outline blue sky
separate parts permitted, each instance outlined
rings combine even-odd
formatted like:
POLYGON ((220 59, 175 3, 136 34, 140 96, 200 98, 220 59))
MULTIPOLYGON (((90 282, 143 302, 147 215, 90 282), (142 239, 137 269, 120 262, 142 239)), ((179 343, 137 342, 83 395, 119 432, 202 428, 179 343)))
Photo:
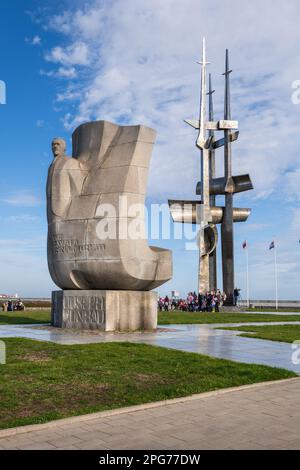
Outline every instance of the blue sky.
MULTIPOLYGON (((70 154, 70 136, 75 127, 82 122, 95 119, 105 119, 120 123, 151 125, 159 132, 152 160, 148 188, 148 202, 164 202, 169 198, 193 198, 200 170, 194 131, 183 123, 183 119, 197 117, 199 102, 199 67, 195 62, 200 57, 202 36, 206 35, 207 51, 214 83, 216 115, 222 117, 224 49, 229 48, 232 69, 232 117, 240 121, 240 139, 233 147, 234 174, 250 172, 255 187, 255 191, 236 196, 235 205, 242 207, 252 207, 252 214, 247 223, 235 226, 236 282, 245 297, 245 254, 240 246, 245 238, 249 244, 251 298, 274 298, 273 253, 268 250, 269 242, 275 238, 278 249, 279 297, 285 299, 299 298, 300 240, 300 162, 299 155, 300 133, 300 106, 292 103, 292 83, 300 78, 299 30, 297 21, 300 11, 299 0, 290 0, 287 5, 279 0, 252 1, 246 4, 236 0, 225 2, 218 0, 126 0, 51 1, 41 0, 0 0, 0 77, 7 85, 7 105, 0 105, 1 159, 2 176, 0 190, 0 292, 9 293, 17 292, 23 296, 49 296, 54 287, 48 273, 46 255, 45 185, 48 166, 51 161, 50 142, 55 135, 67 139, 70 154)), ((162 294, 176 288, 183 294, 196 287, 197 253, 185 251, 185 241, 164 240, 153 243, 173 249, 174 279, 159 289, 162 294)), ((222 152, 217 155, 222 172, 222 152)))

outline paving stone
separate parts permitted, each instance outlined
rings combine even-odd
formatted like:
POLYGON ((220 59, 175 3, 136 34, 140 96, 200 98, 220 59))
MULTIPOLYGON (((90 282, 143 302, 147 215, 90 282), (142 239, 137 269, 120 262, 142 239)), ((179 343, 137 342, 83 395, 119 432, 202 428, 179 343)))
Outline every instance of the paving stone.
POLYGON ((56 447, 63 448, 66 446, 73 445, 73 444, 77 444, 82 440, 78 437, 72 436, 67 436, 63 438, 61 437, 53 439, 47 439, 47 443, 48 442, 56 447))
POLYGON ((24 450, 57 450, 57 446, 55 446, 52 444, 45 442, 43 443, 36 443, 28 445, 22 445, 17 447, 17 449, 24 450))

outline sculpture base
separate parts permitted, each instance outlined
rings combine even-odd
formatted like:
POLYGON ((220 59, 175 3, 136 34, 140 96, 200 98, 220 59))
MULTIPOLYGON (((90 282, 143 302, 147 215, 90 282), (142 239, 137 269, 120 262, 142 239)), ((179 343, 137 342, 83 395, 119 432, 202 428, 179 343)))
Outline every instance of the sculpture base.
POLYGON ((102 330, 103 331, 122 331, 153 330, 157 328, 157 292, 147 291, 80 290, 52 291, 52 301, 51 322, 52 326, 64 328, 102 330))

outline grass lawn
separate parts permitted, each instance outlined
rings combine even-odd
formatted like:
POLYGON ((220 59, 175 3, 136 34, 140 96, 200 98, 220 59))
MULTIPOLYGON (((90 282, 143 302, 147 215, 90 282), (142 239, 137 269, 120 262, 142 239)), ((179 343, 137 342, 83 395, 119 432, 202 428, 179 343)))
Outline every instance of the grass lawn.
POLYGON ((228 387, 264 381, 287 378, 297 376, 290 371, 259 365, 253 365, 212 358, 206 356, 142 344, 122 343, 90 344, 84 345, 66 346, 24 339, 4 339, 7 347, 7 365, 0 365, 0 395, 1 399, 0 414, 0 429, 35 423, 42 423, 50 420, 93 412, 177 397, 228 387))
POLYGON ((232 328, 222 328, 224 329, 231 330, 246 331, 240 336, 247 337, 256 338, 269 340, 283 342, 291 343, 297 340, 300 340, 300 325, 269 325, 265 326, 248 326, 232 328))
POLYGON ((50 322, 50 309, 48 310, 26 310, 23 312, 6 312, 0 311, 0 325, 3 324, 35 324, 46 323, 50 322))
MULTIPOLYGON (((197 312, 193 313, 177 311, 172 311, 170 312, 159 312, 158 317, 158 322, 160 325, 177 324, 193 324, 224 323, 263 322, 286 321, 300 321, 300 315, 286 315, 282 316, 278 315, 241 313, 215 313, 197 312)), ((29 309, 24 312, 14 312, 6 313, 0 312, 0 324, 33 324, 46 323, 50 322, 50 310, 31 310, 29 309)))
POLYGON ((169 312, 159 312, 158 317, 158 322, 160 325, 173 324, 200 324, 223 323, 263 322, 286 321, 300 321, 300 315, 278 315, 264 314, 236 313, 217 313, 197 312, 193 313, 177 311, 171 311, 169 312))

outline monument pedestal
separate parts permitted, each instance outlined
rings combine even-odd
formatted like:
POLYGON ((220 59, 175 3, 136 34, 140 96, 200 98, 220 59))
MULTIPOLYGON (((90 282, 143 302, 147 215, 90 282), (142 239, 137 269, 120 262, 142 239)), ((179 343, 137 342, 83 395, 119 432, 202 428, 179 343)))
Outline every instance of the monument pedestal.
POLYGON ((157 292, 148 291, 96 290, 62 290, 52 292, 52 301, 51 322, 52 326, 63 328, 86 329, 109 331, 122 331, 153 330, 157 328, 157 292))

